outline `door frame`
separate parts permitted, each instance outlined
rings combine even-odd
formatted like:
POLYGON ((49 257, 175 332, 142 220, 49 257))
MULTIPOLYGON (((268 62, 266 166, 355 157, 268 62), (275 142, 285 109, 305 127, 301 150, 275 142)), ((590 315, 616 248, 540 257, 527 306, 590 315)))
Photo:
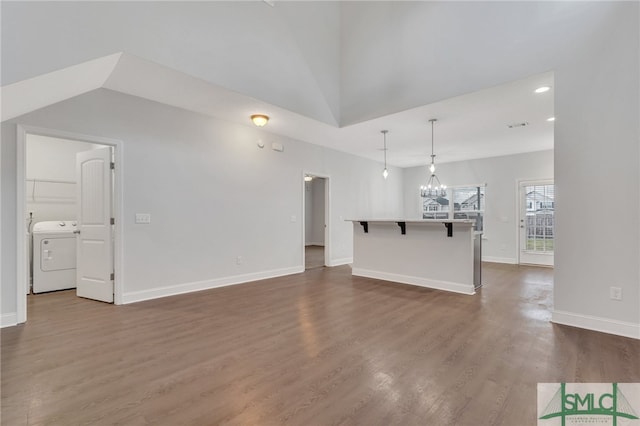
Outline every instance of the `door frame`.
POLYGON ((324 217, 325 222, 324 239, 324 266, 333 266, 331 262, 331 217, 330 213, 331 193, 330 175, 303 170, 301 179, 302 185, 302 211, 301 230, 302 238, 301 261, 302 271, 306 270, 305 262, 306 258, 305 254, 306 236, 306 187, 304 177, 308 175, 315 177, 324 179, 325 184, 324 189, 325 194, 324 217))
MULTIPOLYGON (((522 232, 520 226, 523 212, 522 197, 523 197, 522 190, 524 186, 533 185, 555 185, 554 178, 548 178, 546 179, 526 179, 517 181, 516 192, 516 213, 517 217, 516 221, 517 260, 517 264, 541 266, 544 267, 549 267, 553 268, 555 263, 555 247, 553 254, 547 256, 554 256, 551 265, 539 264, 535 264, 526 262, 522 263, 522 232)), ((554 235, 555 233, 555 225, 554 227, 554 235)))
POLYGON ((61 130, 17 124, 16 169, 16 212, 17 230, 16 247, 17 269, 16 273, 17 305, 17 324, 27 322, 27 274, 28 260, 26 254, 26 247, 24 221, 26 217, 26 196, 25 192, 26 166, 26 138, 28 134, 44 136, 109 146, 113 146, 115 164, 113 194, 113 214, 115 219, 114 232, 114 304, 122 304, 123 286, 123 268, 122 255, 123 227, 119 225, 123 214, 122 190, 123 180, 122 141, 114 139, 96 136, 80 134, 61 130))

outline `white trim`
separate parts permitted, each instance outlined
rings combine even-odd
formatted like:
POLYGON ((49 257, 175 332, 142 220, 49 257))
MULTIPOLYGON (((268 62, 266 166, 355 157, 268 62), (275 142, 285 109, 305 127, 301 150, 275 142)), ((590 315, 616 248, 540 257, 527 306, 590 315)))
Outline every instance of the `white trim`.
POLYGON ((604 318, 562 311, 553 310, 551 322, 553 323, 565 325, 611 334, 638 339, 640 339, 640 324, 631 323, 604 318))
POLYGON ((507 264, 517 264, 517 260, 516 258, 504 257, 482 256, 482 262, 500 263, 507 264))
POLYGON ((295 266, 297 267, 284 268, 273 270, 245 274, 199 281, 184 283, 139 291, 125 293, 122 299, 124 304, 133 303, 148 300, 188 293, 233 285, 243 284, 255 281, 278 277, 300 273, 304 273, 304 266, 295 266))
POLYGON ((14 312, 12 313, 4 314, 0 315, 0 328, 8 327, 17 325, 18 323, 17 318, 17 314, 18 313, 14 312))
POLYGON ((334 267, 353 263, 353 257, 348 257, 350 258, 342 258, 330 260, 329 264, 326 266, 334 267))
POLYGON ((24 184, 26 179, 25 172, 26 156, 25 151, 27 134, 31 134, 111 146, 114 148, 114 157, 116 165, 114 173, 114 180, 113 205, 115 222, 114 247, 114 304, 122 304, 122 296, 124 287, 123 264, 123 227, 120 222, 124 216, 123 211, 123 143, 119 140, 97 136, 87 135, 53 129, 17 124, 16 171, 16 215, 17 225, 16 258, 17 323, 27 322, 27 306, 26 302, 27 286, 27 265, 25 229, 22 225, 26 216, 26 200, 24 184))
POLYGON ((444 281, 427 279, 420 277, 410 276, 384 272, 358 268, 352 268, 352 275, 396 282, 452 292, 470 295, 475 295, 475 289, 473 284, 468 284, 444 281))

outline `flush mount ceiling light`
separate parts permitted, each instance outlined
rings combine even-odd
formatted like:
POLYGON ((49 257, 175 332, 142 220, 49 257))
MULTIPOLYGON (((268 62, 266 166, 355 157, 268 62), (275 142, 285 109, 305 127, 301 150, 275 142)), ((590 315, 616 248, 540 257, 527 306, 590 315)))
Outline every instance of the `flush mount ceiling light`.
POLYGON ((421 193, 422 198, 435 198, 442 197, 446 196, 446 186, 441 184, 438 178, 435 173, 435 165, 434 142, 434 124, 438 119, 430 119, 431 125, 431 135, 432 133, 431 142, 431 163, 429 169, 431 173, 430 177, 427 182, 427 184, 420 187, 421 193))
POLYGON ((384 169, 382 174, 384 179, 387 179, 389 172, 388 174, 387 163, 387 153, 386 136, 388 132, 388 130, 380 130, 383 135, 383 142, 384 162, 384 169))
POLYGON ((551 117, 547 119, 548 122, 552 122, 555 121, 555 117, 551 117))
POLYGON ((304 181, 307 182, 309 182, 313 180, 313 176, 309 175, 305 175, 304 177, 304 181))
POLYGON ((269 120, 269 116, 262 114, 254 114, 250 116, 250 117, 252 121, 256 126, 261 127, 265 126, 269 120))
POLYGON ((538 88, 533 92, 538 93, 544 93, 550 90, 552 88, 549 86, 542 86, 538 88))

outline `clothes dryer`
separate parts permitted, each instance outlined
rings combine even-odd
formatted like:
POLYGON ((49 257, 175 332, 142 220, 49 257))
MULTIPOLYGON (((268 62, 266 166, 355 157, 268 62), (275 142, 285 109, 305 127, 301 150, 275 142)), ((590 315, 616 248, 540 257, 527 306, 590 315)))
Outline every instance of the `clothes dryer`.
POLYGON ((33 293, 39 293, 74 288, 76 287, 76 233, 76 221, 46 221, 36 223, 33 227, 33 293))

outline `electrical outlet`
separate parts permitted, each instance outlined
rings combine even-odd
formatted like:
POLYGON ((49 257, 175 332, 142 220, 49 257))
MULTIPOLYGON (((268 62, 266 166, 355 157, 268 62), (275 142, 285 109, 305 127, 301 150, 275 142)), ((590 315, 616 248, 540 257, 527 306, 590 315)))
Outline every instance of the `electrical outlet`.
POLYGON ((622 300, 622 288, 618 287, 610 287, 610 299, 620 301, 622 300))
POLYGON ((151 218, 150 214, 140 213, 136 213, 135 216, 135 223, 138 224, 150 224, 151 222, 151 218))
POLYGON ((241 256, 237 256, 236 259, 236 264, 239 265, 243 264, 243 257, 241 256))

